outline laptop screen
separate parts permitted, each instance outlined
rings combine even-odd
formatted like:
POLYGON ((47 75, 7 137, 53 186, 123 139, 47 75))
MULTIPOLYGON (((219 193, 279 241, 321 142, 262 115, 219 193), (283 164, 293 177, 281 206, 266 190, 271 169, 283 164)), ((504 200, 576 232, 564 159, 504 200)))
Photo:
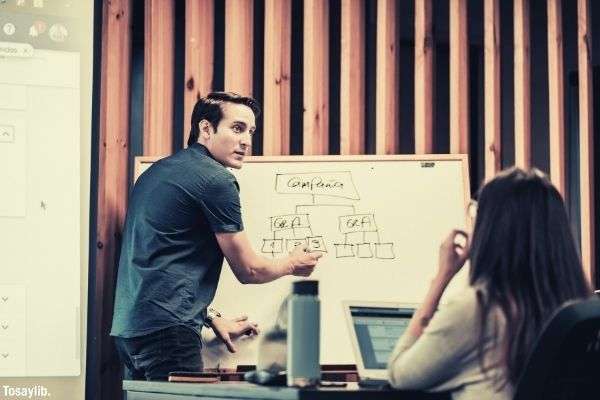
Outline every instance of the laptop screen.
POLYGON ((368 307, 350 306, 350 311, 351 317, 363 363, 365 369, 386 369, 388 360, 395 345, 399 338, 405 331, 414 312, 413 308, 398 308, 368 307))

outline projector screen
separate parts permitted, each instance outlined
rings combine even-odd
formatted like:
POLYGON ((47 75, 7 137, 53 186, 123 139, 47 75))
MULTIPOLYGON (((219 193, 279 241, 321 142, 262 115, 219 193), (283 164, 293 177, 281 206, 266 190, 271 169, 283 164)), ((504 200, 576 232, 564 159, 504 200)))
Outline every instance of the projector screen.
POLYGON ((93 31, 93 2, 74 0, 0 0, 0 381, 8 385, 0 395, 10 396, 11 388, 42 386, 55 397, 63 393, 82 393, 84 375, 89 223, 93 31), (20 377, 60 377, 79 377, 69 380, 68 392, 54 379, 16 379, 20 377))

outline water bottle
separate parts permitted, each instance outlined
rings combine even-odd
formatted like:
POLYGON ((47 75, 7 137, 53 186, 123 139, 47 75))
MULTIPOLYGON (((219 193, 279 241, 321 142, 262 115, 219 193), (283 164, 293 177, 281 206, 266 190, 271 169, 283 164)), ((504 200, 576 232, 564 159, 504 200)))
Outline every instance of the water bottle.
POLYGON ((320 367, 320 302, 318 296, 318 281, 311 280, 293 282, 293 292, 288 300, 287 375, 287 385, 301 387, 313 386, 319 383, 321 374, 320 367))

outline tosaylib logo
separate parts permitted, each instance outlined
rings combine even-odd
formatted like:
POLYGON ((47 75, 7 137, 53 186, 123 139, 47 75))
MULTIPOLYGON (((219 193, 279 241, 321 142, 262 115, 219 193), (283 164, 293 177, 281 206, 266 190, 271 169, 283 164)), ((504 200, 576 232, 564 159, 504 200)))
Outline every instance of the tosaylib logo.
POLYGON ((28 398, 26 399, 51 397, 51 394, 45 386, 39 385, 32 386, 26 387, 21 387, 6 385, 2 386, 4 396, 10 398, 28 398))

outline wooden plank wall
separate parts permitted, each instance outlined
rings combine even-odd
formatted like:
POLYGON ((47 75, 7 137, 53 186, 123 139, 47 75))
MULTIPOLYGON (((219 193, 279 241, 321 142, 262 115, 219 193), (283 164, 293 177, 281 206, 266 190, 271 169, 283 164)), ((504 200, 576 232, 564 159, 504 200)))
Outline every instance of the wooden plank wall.
POLYGON ((515 136, 514 140, 515 144, 515 165, 524 168, 529 168, 531 163, 531 152, 530 139, 531 131, 530 96, 530 46, 529 23, 529 0, 514 0, 513 6, 514 12, 513 22, 514 30, 514 110, 515 136))
MULTIPOLYGON (((344 0, 334 9, 329 0, 304 0, 301 18, 302 83, 294 90, 302 90, 303 112, 300 143, 305 155, 329 154, 331 133, 339 134, 340 154, 365 154, 367 139, 365 115, 368 85, 374 85, 375 101, 375 153, 394 154, 408 149, 400 149, 400 135, 413 135, 415 154, 432 153, 434 148, 435 95, 433 7, 436 0, 414 0, 414 110, 411 116, 398 108, 407 83, 400 81, 398 64, 406 61, 399 58, 398 22, 405 3, 394 0, 377 0, 375 79, 366 79, 366 0, 344 0), (330 46, 331 22, 338 12, 340 44, 330 46), (414 132, 399 132, 400 118, 414 118, 414 132), (333 105, 339 106, 339 130, 331 130, 333 105), (339 49, 339 66, 330 65, 330 49, 339 49), (339 76, 339 93, 331 93, 330 79, 339 76)), ((172 153, 173 134, 187 138, 191 111, 197 99, 213 90, 216 73, 224 77, 224 89, 251 95, 258 75, 262 77, 264 111, 263 155, 290 155, 292 113, 290 104, 293 97, 291 54, 301 44, 292 42, 292 20, 293 0, 264 0, 264 41, 255 38, 255 0, 224 0, 224 42, 215 37, 215 0, 185 0, 185 20, 175 21, 175 1, 145 0, 144 110, 131 110, 144 113, 144 156, 172 153), (185 76, 174 78, 175 24, 185 23, 185 76), (174 87, 183 83, 184 132, 173 132, 174 87), (265 64, 257 67, 253 60, 255 46, 263 46, 265 64), (216 43, 224 46, 224 65, 215 65, 216 43)), ((98 207, 97 298, 111 299, 115 257, 126 205, 129 107, 130 8, 133 0, 104 0, 103 42, 98 207)), ((582 259, 589 279, 595 278, 593 122, 589 0, 577 0, 580 142, 579 161, 582 259)), ((484 172, 487 180, 500 169, 503 158, 501 104, 501 39, 500 0, 483 0, 484 96, 484 172)), ((550 148, 548 157, 550 177, 564 196, 566 190, 565 125, 562 0, 547 0, 548 106, 550 148)), ((449 151, 455 153, 469 153, 469 95, 472 82, 469 77, 468 0, 447 0, 449 9, 450 86, 449 151)), ((522 168, 531 166, 531 80, 529 0, 513 0, 514 144, 514 163, 522 168)), ((111 305, 108 299, 97 312, 100 326, 105 330, 111 305)))
MULTIPOLYGON (((319 155, 328 154, 329 148, 329 45, 329 2, 325 0, 304 0, 304 44, 303 58, 304 68, 304 88, 303 149, 305 155, 319 155)), ((265 125, 264 130, 269 128, 265 125)))
POLYGON ((265 60, 270 60, 264 64, 264 100, 263 104, 264 126, 269 128, 263 131, 263 155, 287 155, 290 151, 290 95, 291 86, 290 82, 291 70, 291 0, 265 0, 265 34, 264 38, 265 60))
POLYGON ((174 2, 159 0, 145 0, 145 21, 144 96, 144 137, 143 146, 145 155, 170 155, 172 151, 173 109, 173 93, 174 75, 173 71, 174 57, 173 45, 174 33, 174 2))
POLYGON ((214 0, 186 0, 185 13, 185 70, 184 107, 183 142, 186 146, 190 128, 189 123, 193 108, 198 99, 211 92, 214 68, 214 0))
POLYGON ((426 154, 433 152, 433 115, 434 111, 433 82, 433 49, 432 0, 415 0, 415 71, 414 75, 415 95, 415 154, 426 154))
POLYGON ((578 0, 577 4, 578 8, 577 16, 578 24, 578 49, 579 93, 579 158, 580 194, 581 245, 582 261, 588 277, 594 282, 596 272, 594 263, 595 257, 595 236, 594 187, 595 183, 593 155, 594 146, 593 129, 593 111, 591 60, 591 29, 590 6, 589 0, 578 0))
MULTIPOLYGON (((98 180, 95 262, 95 286, 88 289, 93 292, 92 310, 88 315, 95 320, 88 326, 95 326, 95 331, 88 331, 90 347, 87 351, 96 354, 96 365, 86 367, 94 374, 93 379, 87 379, 87 392, 92 394, 96 399, 110 399, 120 396, 120 385, 105 385, 104 382, 114 382, 120 379, 120 366, 109 333, 112 321, 114 290, 114 279, 116 275, 121 233, 124 223, 128 190, 128 181, 129 113, 131 38, 130 26, 131 16, 131 2, 127 0, 113 0, 103 4, 102 44, 99 133, 98 180)), ((94 249, 90 249, 90 255, 94 255, 94 249)))

